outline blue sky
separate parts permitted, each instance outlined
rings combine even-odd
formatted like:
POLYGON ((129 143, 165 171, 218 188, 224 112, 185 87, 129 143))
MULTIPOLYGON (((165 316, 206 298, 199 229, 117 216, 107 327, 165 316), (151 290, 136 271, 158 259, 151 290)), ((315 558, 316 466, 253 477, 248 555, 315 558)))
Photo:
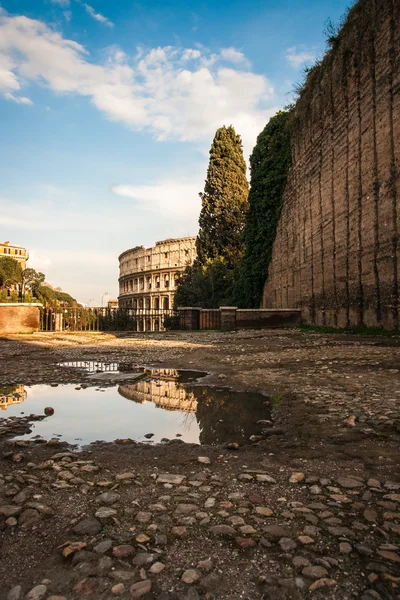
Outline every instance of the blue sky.
POLYGON ((338 21, 346 9, 347 0, 228 0, 193 2, 178 0, 149 0, 145 2, 94 0, 0 0, 0 239, 26 246, 32 255, 28 265, 45 272, 50 283, 74 295, 79 301, 98 305, 104 293, 117 297, 118 253, 137 245, 151 245, 159 239, 197 234, 198 192, 202 190, 207 166, 208 152, 216 127, 232 124, 242 136, 246 158, 269 117, 290 101, 294 85, 302 79, 302 70, 325 50, 324 25, 328 18, 338 21))

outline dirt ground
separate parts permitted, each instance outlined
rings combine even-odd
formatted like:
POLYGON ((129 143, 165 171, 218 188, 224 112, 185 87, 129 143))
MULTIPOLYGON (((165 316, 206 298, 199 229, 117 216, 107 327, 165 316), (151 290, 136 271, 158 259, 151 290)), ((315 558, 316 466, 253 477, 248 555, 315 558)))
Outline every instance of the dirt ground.
POLYGON ((153 598, 159 600, 229 599, 238 600, 318 598, 366 600, 400 598, 400 338, 271 331, 207 332, 120 335, 102 334, 41 334, 12 336, 0 339, 0 385, 55 383, 89 384, 86 373, 57 366, 62 361, 92 360, 207 371, 207 384, 243 391, 260 391, 274 398, 272 419, 258 441, 234 450, 223 446, 188 445, 175 440, 151 446, 124 440, 108 444, 95 444, 78 453, 63 445, 15 442, 13 436, 29 426, 29 418, 6 420, 6 412, 0 416, 0 599, 153 598), (63 557, 61 544, 75 542, 66 546, 63 557))

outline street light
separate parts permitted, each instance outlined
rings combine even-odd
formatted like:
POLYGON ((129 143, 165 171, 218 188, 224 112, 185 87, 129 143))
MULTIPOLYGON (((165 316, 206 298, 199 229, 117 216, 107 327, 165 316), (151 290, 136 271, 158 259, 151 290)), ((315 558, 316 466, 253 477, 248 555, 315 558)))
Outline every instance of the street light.
POLYGON ((110 294, 107 292, 105 292, 102 296, 102 307, 104 307, 104 298, 110 294))

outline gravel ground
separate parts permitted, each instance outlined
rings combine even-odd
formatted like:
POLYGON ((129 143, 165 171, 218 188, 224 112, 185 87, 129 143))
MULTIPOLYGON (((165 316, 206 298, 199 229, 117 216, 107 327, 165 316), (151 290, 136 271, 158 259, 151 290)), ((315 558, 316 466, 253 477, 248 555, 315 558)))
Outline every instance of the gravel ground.
POLYGON ((249 331, 232 333, 200 332, 116 336, 109 334, 40 334, 14 336, 0 339, 0 385, 70 382, 91 385, 85 373, 57 366, 60 361, 93 360, 208 371, 207 383, 243 391, 260 391, 274 398, 273 421, 256 443, 237 448, 189 445, 176 440, 151 447, 128 440, 94 444, 79 453, 64 445, 15 441, 12 437, 29 427, 30 416, 12 420, 0 419, 0 599, 152 598, 157 600, 322 598, 362 600, 400 598, 400 384, 400 338, 327 335, 294 331, 249 331))

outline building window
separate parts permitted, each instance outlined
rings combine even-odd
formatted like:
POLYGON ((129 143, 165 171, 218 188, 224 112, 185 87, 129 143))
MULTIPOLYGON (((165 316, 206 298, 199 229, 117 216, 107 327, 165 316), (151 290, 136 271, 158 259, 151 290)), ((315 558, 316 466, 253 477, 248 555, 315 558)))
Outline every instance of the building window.
POLYGON ((154 306, 155 310, 159 310, 160 308, 160 300, 157 296, 154 301, 154 306))
POLYGON ((187 249, 185 249, 185 255, 188 256, 189 254, 189 250, 187 249))
POLYGON ((163 302, 163 308, 164 310, 168 310, 169 308, 169 299, 168 297, 164 297, 163 302))
POLYGON ((151 305, 150 298, 146 298, 146 309, 150 309, 151 307, 151 305))
POLYGON ((164 254, 165 258, 168 258, 168 252, 165 252, 164 254))

